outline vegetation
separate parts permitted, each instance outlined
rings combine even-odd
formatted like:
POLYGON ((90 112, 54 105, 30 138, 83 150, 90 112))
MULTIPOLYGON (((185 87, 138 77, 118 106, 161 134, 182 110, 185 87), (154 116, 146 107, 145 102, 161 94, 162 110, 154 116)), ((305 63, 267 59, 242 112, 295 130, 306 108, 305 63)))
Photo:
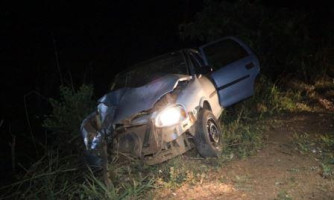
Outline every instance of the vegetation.
POLYGON ((42 126, 50 131, 50 136, 59 150, 64 151, 67 153, 71 153, 76 152, 81 150, 82 143, 79 132, 79 128, 82 121, 88 114, 94 110, 95 106, 95 100, 92 99, 93 95, 93 86, 83 85, 76 91, 72 87, 60 86, 60 95, 59 100, 55 99, 50 99, 49 101, 52 107, 52 113, 46 117, 42 126))
MULTIPOLYGON (((315 99, 329 88, 334 88, 333 84, 317 84, 316 80, 331 72, 329 66, 334 63, 329 58, 329 48, 334 42, 329 40, 329 32, 324 33, 321 38, 316 40, 308 28, 308 17, 304 11, 297 12, 284 9, 269 9, 257 3, 250 4, 247 0, 231 3, 224 1, 219 2, 207 0, 205 8, 197 14, 196 18, 193 22, 180 25, 182 37, 194 40, 209 41, 227 35, 237 35, 253 47, 261 59, 262 73, 256 85, 256 93, 253 97, 226 110, 221 120, 224 133, 225 149, 220 159, 202 159, 193 151, 162 164, 155 166, 148 166, 142 165, 141 161, 128 159, 125 155, 115 155, 110 167, 112 184, 111 188, 107 188, 101 180, 85 167, 78 152, 82 143, 79 138, 78 129, 83 118, 94 109, 93 92, 93 87, 84 85, 77 90, 61 86, 59 99, 51 99, 52 113, 46 117, 43 126, 49 130, 48 139, 54 141, 44 147, 44 155, 22 174, 18 175, 18 181, 8 186, 0 188, 0 198, 51 199, 128 199, 149 198, 148 191, 154 188, 173 188, 178 187, 185 183, 193 184, 202 182, 208 172, 216 169, 231 159, 242 158, 252 155, 259 149, 263 147, 265 136, 262 132, 268 127, 260 121, 270 116, 284 112, 292 112, 310 110, 315 99), (291 74, 305 84, 315 85, 314 89, 286 88, 291 74)), ((311 152, 316 151, 322 163, 322 177, 327 178, 334 178, 334 140, 333 135, 320 134, 317 138, 308 133, 295 135, 296 144, 301 152, 311 152)), ((277 199, 292 199, 283 191, 278 194, 277 199)), ((326 93, 327 96, 333 98, 334 94, 326 93)))

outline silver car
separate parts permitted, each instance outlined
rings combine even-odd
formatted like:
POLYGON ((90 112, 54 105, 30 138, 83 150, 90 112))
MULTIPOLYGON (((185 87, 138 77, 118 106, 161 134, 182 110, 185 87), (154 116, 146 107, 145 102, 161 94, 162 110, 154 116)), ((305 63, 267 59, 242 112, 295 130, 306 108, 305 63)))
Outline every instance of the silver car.
POLYGON ((106 158, 106 148, 132 155, 141 159, 148 164, 157 164, 172 158, 185 152, 195 146, 201 156, 206 157, 216 157, 222 152, 222 136, 220 124, 218 119, 225 108, 253 95, 254 91, 254 81, 260 70, 258 59, 249 47, 240 40, 234 37, 226 37, 217 41, 211 42, 196 49, 184 49, 159 56, 138 64, 128 70, 117 75, 111 91, 98 100, 97 110, 91 114, 82 122, 81 130, 87 153, 87 160, 90 164, 99 166, 106 158))

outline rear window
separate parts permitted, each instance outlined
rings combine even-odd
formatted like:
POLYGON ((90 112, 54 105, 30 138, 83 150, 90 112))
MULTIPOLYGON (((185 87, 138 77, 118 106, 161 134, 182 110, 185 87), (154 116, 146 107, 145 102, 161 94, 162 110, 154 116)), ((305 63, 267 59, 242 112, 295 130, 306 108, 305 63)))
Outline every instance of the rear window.
POLYGON ((204 48, 204 51, 206 56, 208 60, 209 65, 216 69, 248 56, 248 54, 246 50, 238 43, 233 40, 229 39, 226 39, 208 46, 204 48))

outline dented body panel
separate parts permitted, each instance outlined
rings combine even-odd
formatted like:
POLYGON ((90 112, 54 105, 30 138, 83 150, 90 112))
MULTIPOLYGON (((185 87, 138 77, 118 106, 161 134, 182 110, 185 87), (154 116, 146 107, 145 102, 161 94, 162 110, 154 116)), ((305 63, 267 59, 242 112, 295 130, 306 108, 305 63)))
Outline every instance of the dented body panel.
POLYGON ((114 111, 112 119, 109 123, 117 124, 139 112, 151 109, 158 100, 166 94, 173 91, 176 86, 177 86, 179 81, 189 80, 192 77, 185 75, 169 74, 138 88, 123 88, 109 93, 104 96, 98 100, 98 103, 102 103, 109 107, 113 107, 114 111))
MULTIPOLYGON (((194 146, 192 140, 195 134, 200 110, 209 110, 218 119, 223 111, 225 105, 231 105, 253 94, 254 78, 259 71, 258 64, 252 65, 251 79, 245 81, 241 84, 245 85, 240 88, 239 79, 233 80, 227 80, 228 74, 249 77, 248 71, 241 72, 236 66, 237 73, 230 64, 225 68, 214 70, 210 67, 200 63, 209 63, 201 48, 202 53, 192 49, 180 51, 171 53, 152 60, 157 61, 168 67, 161 68, 166 73, 156 77, 152 74, 152 80, 137 87, 124 87, 110 92, 98 100, 97 110, 91 114, 82 122, 81 131, 87 151, 95 156, 95 164, 100 162, 99 151, 101 147, 101 141, 106 140, 109 147, 116 151, 127 153, 143 160, 148 164, 157 164, 186 152, 194 146), (168 73, 169 67, 172 71, 183 71, 188 73, 182 74, 168 73), (227 104, 221 100, 228 100, 227 104), (226 68, 231 70, 226 72, 226 68), (229 90, 234 91, 229 94, 229 90)), ((150 71, 147 71, 146 78, 150 78, 150 71)), ((152 68, 153 64, 148 61, 147 65, 152 68)), ((242 65, 243 58, 238 60, 242 65)), ((247 63, 253 61, 246 58, 247 63)), ((233 40, 239 43, 241 40, 233 40)))

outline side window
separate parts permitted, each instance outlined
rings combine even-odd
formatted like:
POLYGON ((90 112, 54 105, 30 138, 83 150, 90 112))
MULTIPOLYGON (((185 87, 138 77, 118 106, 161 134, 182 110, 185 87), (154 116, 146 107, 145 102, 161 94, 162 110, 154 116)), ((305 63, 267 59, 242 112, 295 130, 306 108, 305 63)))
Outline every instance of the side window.
POLYGON ((190 54, 190 58, 192 63, 194 67, 195 72, 196 74, 200 73, 200 69, 201 67, 198 61, 194 58, 193 54, 190 54))
POLYGON ((201 74, 205 72, 205 69, 202 69, 208 67, 206 66, 205 65, 202 58, 198 53, 190 53, 190 57, 191 61, 193 64, 195 71, 196 74, 201 74))
POLYGON ((192 53, 192 54, 195 58, 197 62, 198 62, 200 66, 205 66, 205 62, 204 64, 203 59, 198 53, 192 53))
POLYGON ((235 41, 230 39, 226 39, 208 46, 203 49, 205 53, 208 62, 210 66, 216 69, 248 56, 247 52, 240 44, 235 41))

